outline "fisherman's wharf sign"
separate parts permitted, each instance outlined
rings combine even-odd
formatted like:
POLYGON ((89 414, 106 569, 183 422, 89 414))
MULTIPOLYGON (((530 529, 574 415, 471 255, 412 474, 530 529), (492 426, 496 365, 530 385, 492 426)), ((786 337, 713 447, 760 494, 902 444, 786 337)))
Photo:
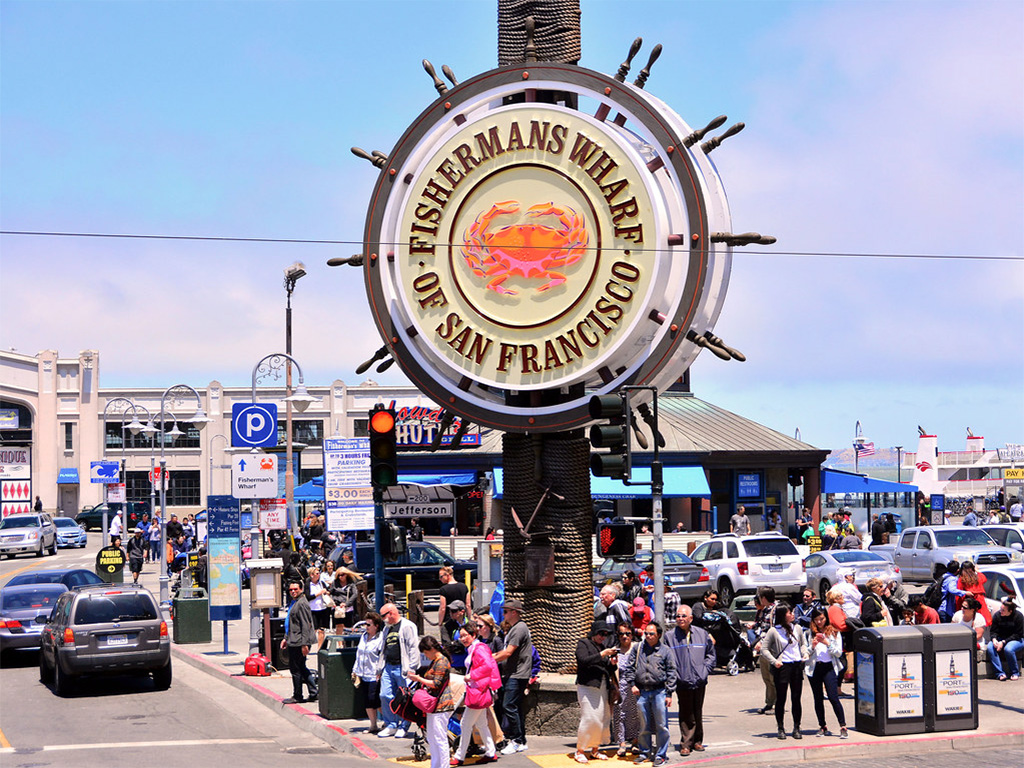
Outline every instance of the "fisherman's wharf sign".
POLYGON ((663 104, 636 87, 582 68, 542 64, 493 70, 452 89, 415 121, 388 157, 369 208, 365 241, 365 272, 371 308, 388 350, 415 384, 441 406, 469 420, 508 431, 559 431, 587 423, 586 400, 595 392, 613 391, 623 384, 667 385, 682 373, 699 351, 686 334, 708 332, 717 318, 728 277, 730 248, 710 240, 712 231, 729 231, 728 207, 716 172, 699 147, 686 146, 689 128, 663 104))

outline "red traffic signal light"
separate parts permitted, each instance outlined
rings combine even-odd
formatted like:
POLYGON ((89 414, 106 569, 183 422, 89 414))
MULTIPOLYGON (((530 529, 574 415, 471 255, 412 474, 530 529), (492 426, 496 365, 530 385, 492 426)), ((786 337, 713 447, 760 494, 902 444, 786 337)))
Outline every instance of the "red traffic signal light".
POLYGON ((371 412, 369 422, 370 458, 370 471, 371 483, 376 490, 393 486, 398 482, 396 437, 395 430, 395 411, 378 404, 371 412))

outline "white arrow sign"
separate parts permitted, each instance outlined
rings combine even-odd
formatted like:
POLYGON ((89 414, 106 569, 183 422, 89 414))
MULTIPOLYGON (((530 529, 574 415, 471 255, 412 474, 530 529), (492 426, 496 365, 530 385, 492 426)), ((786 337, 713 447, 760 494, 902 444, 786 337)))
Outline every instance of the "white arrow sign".
POLYGON ((233 494, 236 498, 257 499, 277 498, 278 492, 278 481, 277 456, 270 454, 246 454, 234 458, 232 464, 232 474, 233 494))

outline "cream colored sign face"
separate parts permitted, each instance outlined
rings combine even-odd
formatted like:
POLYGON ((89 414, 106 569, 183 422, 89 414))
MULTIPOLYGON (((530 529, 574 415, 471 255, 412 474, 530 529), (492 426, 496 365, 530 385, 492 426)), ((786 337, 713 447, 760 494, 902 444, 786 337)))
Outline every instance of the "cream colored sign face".
MULTIPOLYGON (((512 389, 551 388, 564 379, 578 379, 620 349, 647 308, 646 295, 657 279, 657 265, 652 255, 644 256, 644 245, 659 242, 647 169, 639 154, 589 117, 535 104, 524 104, 489 112, 484 118, 467 122, 418 164, 401 204, 395 262, 398 292, 418 336, 427 340, 437 362, 477 381, 512 389)), ((627 363, 631 355, 619 353, 617 364, 627 363)))

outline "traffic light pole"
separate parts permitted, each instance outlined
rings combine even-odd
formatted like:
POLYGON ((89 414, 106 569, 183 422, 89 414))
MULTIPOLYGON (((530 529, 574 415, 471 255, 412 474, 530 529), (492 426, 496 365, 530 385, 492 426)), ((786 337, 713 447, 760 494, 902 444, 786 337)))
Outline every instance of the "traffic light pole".
POLYGON ((374 600, 376 611, 380 611, 384 604, 385 594, 385 574, 384 547, 385 525, 383 498, 383 490, 375 487, 373 491, 375 540, 374 553, 374 575, 375 591, 374 600))

